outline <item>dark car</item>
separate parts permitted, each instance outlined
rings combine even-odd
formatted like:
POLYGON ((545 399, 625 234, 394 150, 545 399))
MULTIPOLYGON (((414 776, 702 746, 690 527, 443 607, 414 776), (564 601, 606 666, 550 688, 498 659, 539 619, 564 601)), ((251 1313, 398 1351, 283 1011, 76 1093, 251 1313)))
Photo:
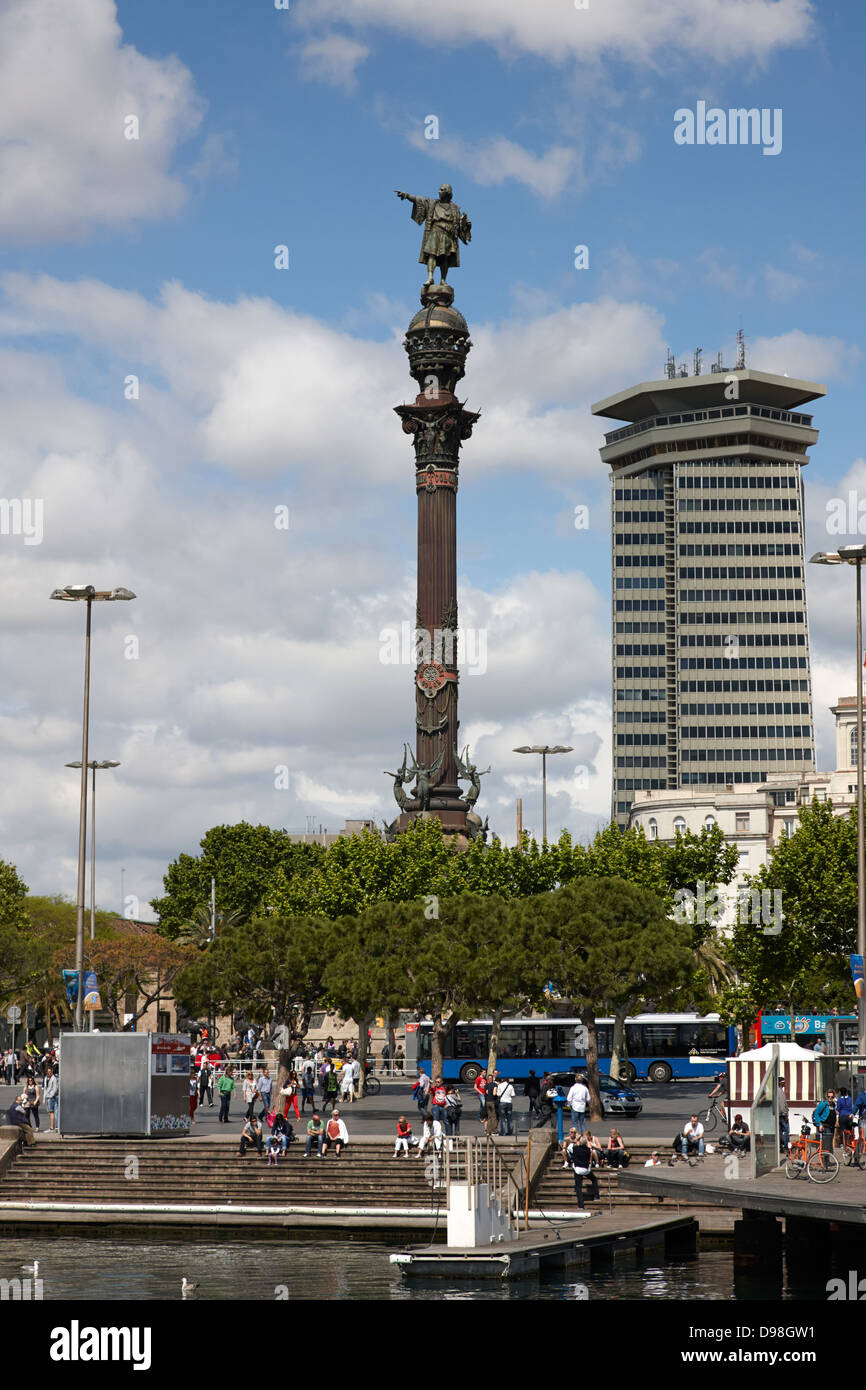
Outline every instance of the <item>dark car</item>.
MULTIPOLYGON (((639 1095, 629 1086, 614 1080, 607 1074, 599 1073, 599 1089, 605 1116, 612 1115, 623 1115, 634 1117, 642 1112, 642 1101, 639 1095)), ((559 1072, 552 1075, 551 1080, 552 1084, 562 1088, 566 1096, 575 1080, 575 1072, 559 1072)))

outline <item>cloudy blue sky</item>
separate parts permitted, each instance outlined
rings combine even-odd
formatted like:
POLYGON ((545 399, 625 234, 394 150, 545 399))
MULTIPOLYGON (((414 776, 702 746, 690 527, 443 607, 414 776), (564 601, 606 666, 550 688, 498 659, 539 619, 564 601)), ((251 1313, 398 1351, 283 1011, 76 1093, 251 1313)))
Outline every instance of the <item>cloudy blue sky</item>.
MULTIPOLYGON (((826 546, 827 501, 866 490, 862 435, 864 257, 862 56, 866 15, 854 0, 602 0, 439 0, 436 14, 412 0, 177 0, 0 0, 0 452, 3 498, 43 500, 42 543, 0 534, 0 742, 4 765, 0 855, 14 861, 34 890, 74 894, 78 784, 62 764, 78 755, 82 662, 81 611, 46 599, 63 582, 130 586, 138 600, 95 611, 92 755, 123 763, 100 781, 98 903, 118 906, 121 868, 141 904, 159 890, 166 863, 214 824, 244 818, 293 828, 394 814, 387 778, 413 725, 411 668, 382 664, 382 631, 414 616, 413 456, 390 408, 411 395, 401 334, 417 305, 419 231, 392 189, 428 194, 446 179, 473 221, 473 239, 452 279, 474 343, 461 393, 483 418, 462 456, 459 526, 461 622, 487 632, 487 667, 461 679, 462 732, 486 767, 484 810, 505 839, 513 838, 515 797, 523 795, 527 825, 541 827, 536 769, 510 751, 519 742, 570 742, 577 751, 551 772, 550 827, 587 835, 607 817, 610 781, 608 484, 589 403, 634 381, 662 376, 665 353, 732 358, 742 325, 750 365, 825 383, 815 416, 822 435, 806 474, 811 550, 826 546), (674 112, 697 104, 781 110, 782 150, 674 143, 674 112), (590 507, 590 529, 574 530, 576 505, 590 507), (575 245, 589 247, 589 268, 574 269, 575 245), (278 245, 289 247, 289 269, 274 268, 278 245), (289 507, 288 530, 273 525, 279 507, 289 507)), ((820 766, 832 760, 828 703, 853 687, 850 575, 816 572, 809 581, 820 766)))

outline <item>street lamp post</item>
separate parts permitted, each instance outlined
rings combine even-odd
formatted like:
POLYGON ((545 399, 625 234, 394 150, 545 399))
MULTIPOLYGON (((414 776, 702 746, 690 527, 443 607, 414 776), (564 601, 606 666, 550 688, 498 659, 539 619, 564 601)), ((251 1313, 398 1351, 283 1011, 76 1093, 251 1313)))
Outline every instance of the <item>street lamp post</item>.
MULTIPOLYGON (((857 646, 856 685, 857 755, 857 952, 861 957, 866 956, 866 840, 864 836, 864 780, 863 691, 862 667, 864 658, 862 640, 862 601, 861 568, 866 556, 866 544, 839 546, 838 552, 819 552, 811 557, 810 562, 824 565, 853 564, 856 571, 856 640, 857 646)), ((866 996, 861 992, 858 1002, 858 1056, 866 1058, 866 996)))
MULTIPOLYGON (((91 796, 91 874, 90 897, 90 938, 92 942, 95 938, 95 838, 96 816, 95 811, 96 771, 114 768, 121 765, 118 761, 108 760, 106 761, 91 761, 87 764, 92 771, 91 796)), ((90 1010, 90 1032, 95 1031, 95 1012, 90 1010)), ((81 765, 80 761, 66 763, 67 767, 79 769, 81 765)))
POLYGON ((563 753, 573 751, 572 746, 560 746, 537 745, 533 746, 521 746, 512 751, 523 754, 540 754, 542 758, 542 794, 543 830, 543 843, 547 842, 547 796, 546 773, 546 759, 548 755, 563 753))
POLYGON ((132 600, 136 595, 124 588, 117 588, 111 591, 97 591, 93 585, 69 585, 52 591, 50 599, 68 602, 84 601, 86 606, 84 695, 82 729, 81 780, 79 818, 76 937, 76 955, 75 968, 78 978, 78 989, 75 1011, 75 1030, 81 1033, 83 1025, 84 916, 85 909, 87 781, 89 728, 91 628, 92 603, 96 601, 132 600))

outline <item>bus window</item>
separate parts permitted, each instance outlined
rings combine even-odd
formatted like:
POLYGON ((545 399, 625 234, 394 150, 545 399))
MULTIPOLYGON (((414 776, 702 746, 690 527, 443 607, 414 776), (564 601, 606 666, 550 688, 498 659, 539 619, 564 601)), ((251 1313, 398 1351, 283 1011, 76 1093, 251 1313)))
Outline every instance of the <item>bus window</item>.
POLYGON ((676 1056, 680 1047, 677 1025, 673 1024, 651 1024, 627 1025, 626 1031, 627 1039, 627 1048, 630 1058, 676 1056))
POLYGON ((727 1027, 720 1023, 704 1023, 699 1025, 681 1025, 683 1036, 682 1040, 683 1050, 688 1053, 693 1047, 700 1055, 723 1058, 728 1055, 727 1027), (686 1035, 689 1036, 686 1044, 686 1035))
POLYGON ((485 1026, 473 1025, 460 1025, 455 1029, 456 1039, 456 1045, 453 1052, 446 1048, 445 1055, 460 1058, 481 1058, 486 1063, 489 1050, 490 1028, 485 1026))
POLYGON ((419 1060, 424 1060, 429 1061, 431 1057, 432 1043, 432 1030, 423 1028, 418 1030, 417 1039, 417 1056, 419 1060))
POLYGON ((597 1024, 596 1029, 598 1051, 599 1057, 608 1057, 612 1054, 613 1038, 613 1024, 597 1024))

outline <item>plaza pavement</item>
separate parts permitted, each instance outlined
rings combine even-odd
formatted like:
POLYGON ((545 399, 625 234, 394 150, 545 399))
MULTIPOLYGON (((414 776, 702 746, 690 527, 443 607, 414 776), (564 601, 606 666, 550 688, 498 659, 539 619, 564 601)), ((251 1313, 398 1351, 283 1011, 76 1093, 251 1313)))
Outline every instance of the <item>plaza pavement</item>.
MULTIPOLYGON (((627 1146, 638 1141, 668 1150, 674 1135, 680 1131, 693 1109, 699 1109, 713 1083, 676 1082, 665 1085, 638 1084, 636 1088, 645 1106, 641 1115, 633 1119, 622 1116, 610 1116, 590 1127, 605 1138, 613 1125, 621 1131, 627 1146)), ((383 1080, 381 1094, 338 1107, 352 1139, 394 1138, 398 1116, 405 1113, 417 1134, 422 1122, 411 1094, 411 1081, 383 1080)), ((219 1105, 215 1095, 214 1108, 198 1107, 191 1133, 192 1139, 219 1139, 236 1143, 243 1123, 243 1103, 237 1095, 233 1101, 229 1126, 218 1123, 219 1105)), ((470 1087, 461 1089, 464 1101, 461 1134, 478 1135, 483 1131, 478 1118, 478 1104, 470 1087)), ((514 1115, 517 1137, 526 1137, 527 1101, 519 1094, 520 1085, 514 1115)), ((0 1085, 0 1110, 6 1112, 19 1088, 0 1085)), ((40 1110, 41 1139, 48 1131, 48 1115, 43 1106, 40 1110)), ((290 1112, 296 1134, 304 1132, 310 1113, 308 1109, 299 1126, 290 1112)), ((321 1099, 317 1092, 316 1103, 320 1107, 321 1099)))

